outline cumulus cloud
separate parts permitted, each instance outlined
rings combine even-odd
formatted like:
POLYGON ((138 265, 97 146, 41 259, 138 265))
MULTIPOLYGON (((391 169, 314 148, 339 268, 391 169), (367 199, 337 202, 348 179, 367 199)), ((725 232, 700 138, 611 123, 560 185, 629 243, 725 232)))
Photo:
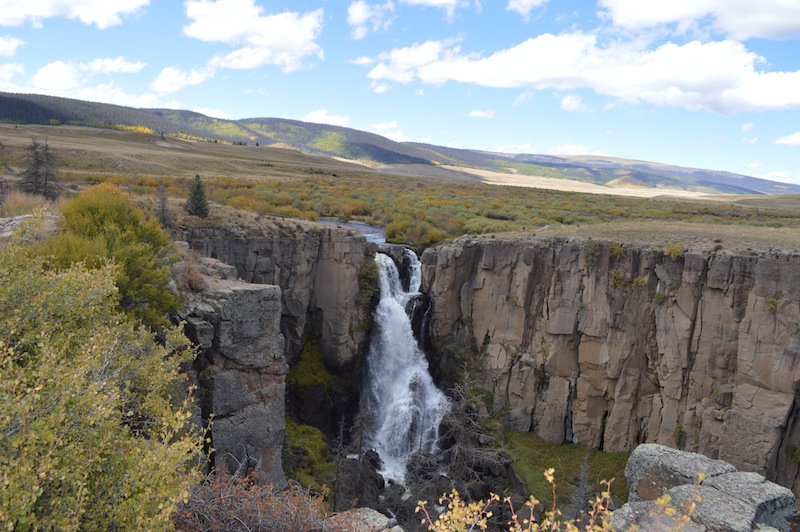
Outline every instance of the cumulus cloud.
POLYGON ((562 98, 560 105, 561 109, 570 112, 580 112, 585 111, 589 108, 583 103, 581 96, 571 94, 562 98))
POLYGON ((123 56, 119 56, 115 58, 98 58, 85 65, 85 68, 91 72, 107 74, 114 73, 139 73, 146 65, 146 63, 139 61, 134 62, 126 60, 123 56))
POLYGON ((530 91, 526 91, 516 96, 512 103, 512 107, 516 107, 525 103, 529 102, 533 96, 533 92, 530 91))
POLYGON ((513 11, 518 13, 527 21, 530 17, 531 11, 535 8, 545 4, 548 0, 509 0, 506 9, 508 11, 513 11))
POLYGON ((404 142, 409 140, 402 132, 398 123, 395 119, 387 122, 375 123, 370 126, 370 131, 388 138, 397 142, 404 142))
MULTIPOLYGON (((460 7, 467 7, 470 3, 464 0, 400 0, 401 3, 412 5, 430 7, 440 8, 445 10, 448 17, 452 18, 456 9, 460 7)), ((481 6, 478 1, 476 4, 479 10, 481 6)))
POLYGON ((481 109, 472 110, 468 113, 468 117, 473 118, 493 118, 496 114, 495 110, 489 109, 485 110, 481 109))
POLYGON ((25 43, 21 40, 10 36, 0 37, 0 57, 11 57, 15 54, 17 49, 25 43))
POLYGON ((301 121, 326 124, 344 127, 348 125, 350 120, 348 116, 344 115, 331 115, 327 109, 319 109, 310 112, 300 119, 301 121))
POLYGON ((129 61, 121 56, 114 58, 99 58, 87 63, 60 61, 54 61, 40 68, 31 78, 31 82, 34 88, 51 94, 64 95, 69 91, 77 88, 86 86, 90 81, 92 77, 98 74, 136 73, 146 66, 146 63, 129 61))
POLYGON ((214 76, 214 70, 211 66, 201 69, 193 69, 187 72, 175 67, 165 67, 150 85, 151 90, 163 95, 174 93, 188 86, 195 86, 214 76))
POLYGON ((775 144, 780 144, 792 146, 800 146, 800 132, 780 137, 772 141, 775 144))
POLYGON ((690 42, 680 45, 670 42, 651 50, 638 41, 617 41, 601 46, 596 35, 577 31, 558 35, 544 34, 486 56, 463 53, 458 45, 447 41, 427 41, 380 54, 367 76, 372 79, 407 83, 417 80, 427 84, 441 85, 449 81, 499 88, 574 90, 587 89, 628 104, 650 103, 660 106, 712 111, 725 114, 741 111, 758 111, 800 108, 800 72, 768 72, 760 69, 766 61, 737 41, 690 42))
POLYGON ((800 3, 795 1, 777 0, 690 0, 667 2, 644 2, 640 0, 599 0, 599 4, 615 25, 629 29, 640 30, 674 23, 678 32, 682 33, 709 20, 715 29, 735 39, 741 40, 754 37, 783 39, 800 37, 800 3))
POLYGON ((41 26, 41 20, 49 18, 62 17, 74 20, 78 20, 87 25, 94 25, 101 29, 120 24, 123 16, 128 16, 149 5, 150 0, 53 0, 20 1, 16 0, 0 0, 0 25, 7 26, 18 26, 30 20, 34 26, 41 26))
POLYGON ((744 132, 748 132, 752 131, 755 126, 755 124, 751 122, 750 122, 743 124, 741 127, 741 131, 744 132))
POLYGON ((382 4, 370 4, 363 0, 356 0, 349 5, 347 22, 351 27, 351 36, 357 40, 362 39, 371 31, 375 32, 388 29, 391 25, 393 21, 392 14, 395 6, 393 0, 388 0, 382 4))
POLYGON ((382 94, 387 92, 392 88, 387 84, 376 82, 372 82, 370 86, 371 90, 377 94, 382 94))
POLYGON ((21 92, 16 89, 18 88, 17 79, 24 75, 25 71, 23 65, 16 63, 11 63, 7 64, 0 64, 0 90, 11 92, 21 92))
POLYGON ((192 111, 203 114, 210 117, 221 119, 231 119, 232 115, 216 108, 199 107, 201 108, 193 108, 192 111))
POLYGON ((304 67, 308 57, 324 58, 323 50, 316 41, 320 34, 323 24, 324 9, 320 9, 304 14, 288 11, 277 14, 265 15, 262 7, 255 5, 254 0, 186 0, 185 5, 186 15, 192 21, 183 28, 185 35, 207 42, 217 42, 238 47, 230 53, 217 56, 211 61, 210 66, 239 69, 252 69, 267 65, 277 65, 287 72, 304 67))

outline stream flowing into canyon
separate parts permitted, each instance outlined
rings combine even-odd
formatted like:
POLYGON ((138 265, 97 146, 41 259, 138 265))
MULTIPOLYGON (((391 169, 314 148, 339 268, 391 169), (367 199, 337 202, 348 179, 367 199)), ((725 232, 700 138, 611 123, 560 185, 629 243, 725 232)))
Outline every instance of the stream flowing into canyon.
POLYGON ((378 266, 380 283, 380 300, 374 312, 374 323, 368 358, 367 392, 369 403, 370 432, 368 443, 379 455, 383 463, 381 473, 387 481, 404 482, 407 463, 411 455, 418 452, 433 453, 438 451, 439 426, 449 407, 447 398, 435 385, 428 370, 428 362, 413 332, 412 321, 415 307, 420 297, 421 265, 415 254, 405 251, 410 267, 408 289, 404 289, 399 271, 391 257, 382 253, 377 254, 375 260, 378 266))

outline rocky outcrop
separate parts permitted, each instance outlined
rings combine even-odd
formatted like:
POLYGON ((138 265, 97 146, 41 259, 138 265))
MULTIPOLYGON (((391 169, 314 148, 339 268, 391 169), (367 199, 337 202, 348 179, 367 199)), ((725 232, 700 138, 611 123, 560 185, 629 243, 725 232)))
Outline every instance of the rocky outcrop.
POLYGON ((215 260, 205 258, 198 267, 198 283, 205 285, 201 292, 189 295, 179 317, 185 321, 186 335, 202 350, 190 372, 199 385, 199 399, 202 418, 206 423, 212 414, 211 441, 213 465, 246 474, 253 473, 259 481, 279 485, 286 483, 280 457, 285 435, 285 376, 287 368, 284 355, 284 341, 280 332, 281 292, 278 286, 247 283, 237 280, 234 269, 215 260))
POLYGON ((286 339, 287 355, 290 361, 296 358, 304 345, 307 333, 312 331, 319 338, 324 361, 329 368, 348 368, 355 362, 366 336, 368 315, 368 306, 359 300, 359 275, 367 262, 373 260, 377 247, 350 231, 335 227, 288 220, 267 228, 239 232, 234 230, 209 228, 187 230, 184 235, 191 248, 204 256, 214 258, 235 267, 239 277, 247 282, 277 285, 281 288, 283 312, 280 328, 286 339))
POLYGON ((775 251, 742 255, 719 250, 671 250, 634 248, 604 241, 548 238, 482 239, 463 237, 454 242, 426 250, 422 257, 425 288, 433 303, 430 328, 434 343, 446 355, 454 345, 471 345, 475 356, 470 377, 493 394, 495 411, 507 410, 506 426, 519 431, 533 431, 554 444, 570 440, 605 450, 628 450, 645 441, 696 451, 731 463, 741 470, 760 473, 800 493, 798 466, 800 439, 800 318, 800 253, 775 251))
POLYGON ((691 516, 693 522, 681 530, 742 531, 775 529, 783 531, 790 530, 790 519, 796 516, 797 510, 794 495, 789 489, 768 481, 762 476, 755 473, 739 472, 730 464, 723 461, 710 459, 702 455, 680 451, 656 444, 643 444, 633 451, 626 468, 626 479, 630 487, 629 502, 613 514, 614 529, 627 530, 634 524, 643 530, 671 530, 681 516, 691 516), (674 518, 669 515, 653 501, 665 494, 670 496, 669 506, 677 511, 674 518), (697 504, 694 512, 688 511, 691 503, 697 504))
POLYGON ((240 231, 210 228, 187 230, 185 235, 192 249, 205 256, 218 259, 234 267, 239 277, 249 282, 272 284, 280 287, 282 312, 280 327, 286 341, 286 360, 293 368, 298 362, 305 347, 307 356, 321 359, 331 378, 323 384, 304 384, 302 378, 291 382, 287 389, 287 407, 292 416, 301 423, 317 427, 330 438, 336 438, 340 420, 351 420, 357 408, 361 380, 360 361, 366 347, 366 337, 371 318, 369 297, 362 297, 362 284, 372 285, 369 279, 364 279, 368 264, 372 264, 377 247, 351 231, 336 227, 300 221, 280 220, 270 222, 266 220, 261 228, 240 231))

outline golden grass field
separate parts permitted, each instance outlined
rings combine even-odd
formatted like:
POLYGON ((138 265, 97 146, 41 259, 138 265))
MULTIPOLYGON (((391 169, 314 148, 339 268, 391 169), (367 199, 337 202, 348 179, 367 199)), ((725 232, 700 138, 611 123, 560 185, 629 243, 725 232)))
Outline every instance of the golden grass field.
MULTIPOLYGON (((5 166, 11 175, 22 167, 26 148, 34 137, 47 142, 57 155, 62 175, 75 187, 85 182, 134 179, 148 177, 160 180, 186 180, 199 173, 207 180, 219 179, 300 184, 313 181, 318 173, 328 180, 339 180, 355 191, 381 181, 389 189, 396 183, 410 183, 410 187, 421 187, 425 180, 418 165, 412 176, 395 175, 391 167, 373 169, 354 161, 305 154, 290 148, 242 146, 195 142, 139 133, 74 126, 36 126, 0 124, 0 169, 5 166)), ((529 224, 522 230, 502 235, 581 236, 644 244, 682 243, 686 247, 712 247, 741 250, 781 249, 800 250, 800 195, 746 196, 705 194, 681 190, 644 188, 613 188, 582 182, 458 167, 444 167, 454 175, 463 177, 451 181, 453 187, 481 182, 502 188, 511 187, 535 188, 587 194, 580 202, 592 202, 595 195, 641 198, 642 202, 665 200, 701 205, 731 205, 755 207, 763 211, 775 210, 796 215, 798 223, 791 222, 781 227, 754 226, 743 216, 741 224, 712 224, 655 220, 649 221, 629 220, 604 223, 529 224)), ((254 224, 269 217, 237 214, 234 208, 219 208, 215 223, 254 224)), ((447 173, 430 176, 429 183, 437 183, 433 193, 445 196, 441 201, 447 201, 447 173)), ((494 187, 487 187, 481 194, 490 195, 494 187)), ((496 205, 503 196, 498 189, 496 205)), ((502 236, 498 231, 490 236, 502 236)), ((152 198, 144 202, 152 204, 152 198)))

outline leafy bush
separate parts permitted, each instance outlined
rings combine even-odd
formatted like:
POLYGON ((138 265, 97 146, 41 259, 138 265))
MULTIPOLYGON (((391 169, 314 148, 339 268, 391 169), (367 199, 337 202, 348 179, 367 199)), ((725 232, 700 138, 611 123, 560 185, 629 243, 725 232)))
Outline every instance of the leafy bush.
POLYGON ((665 255, 674 261, 675 261, 684 256, 684 251, 682 247, 678 244, 670 244, 665 251, 665 255))
POLYGON ((170 528, 173 512, 197 478, 189 462, 201 452, 202 436, 189 426, 189 399, 173 404, 181 383, 180 366, 193 356, 187 341, 175 328, 165 332, 164 343, 157 343, 152 335, 117 313, 115 271, 109 264, 90 271, 81 263, 57 271, 47 267, 45 257, 29 252, 20 234, 0 250, 0 333, 4 340, 0 346, 0 505, 0 522, 8 529, 79 530, 161 530, 170 528))
POLYGON ((132 206, 128 198, 118 188, 111 185, 101 184, 88 189, 62 206, 63 230, 59 235, 42 243, 38 248, 39 253, 50 257, 55 268, 66 268, 77 262, 82 261, 92 268, 100 267, 110 260, 118 266, 115 277, 122 309, 151 328, 159 328, 169 325, 165 315, 178 307, 179 299, 168 287, 170 281, 169 258, 170 249, 167 245, 167 237, 156 219, 145 219, 141 211, 132 206))

